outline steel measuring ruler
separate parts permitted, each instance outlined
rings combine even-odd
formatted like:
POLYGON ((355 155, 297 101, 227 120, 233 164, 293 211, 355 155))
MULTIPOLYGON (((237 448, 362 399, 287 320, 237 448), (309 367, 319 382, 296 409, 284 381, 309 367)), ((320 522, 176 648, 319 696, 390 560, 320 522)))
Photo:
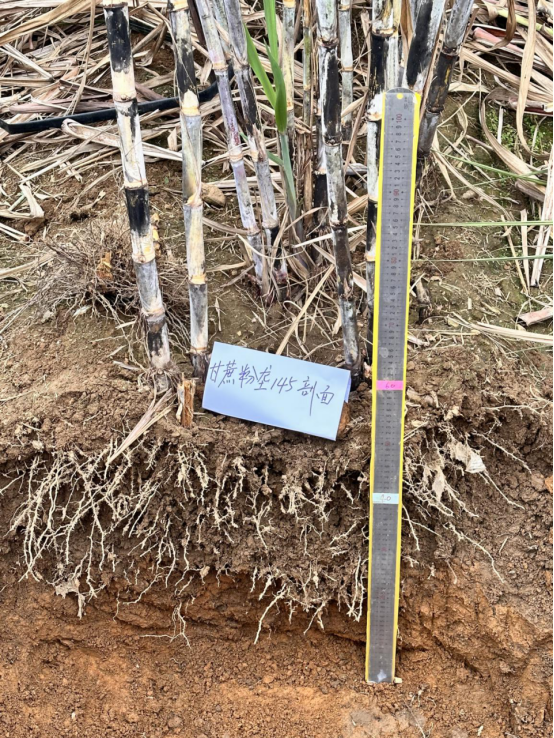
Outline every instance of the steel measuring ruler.
POLYGON ((409 288, 418 128, 419 124, 419 97, 410 90, 400 88, 388 91, 384 97, 380 150, 378 212, 376 243, 374 323, 373 337, 372 450, 370 476, 370 499, 367 636, 366 647, 366 680, 370 682, 392 682, 394 678, 399 596, 403 450, 409 288))

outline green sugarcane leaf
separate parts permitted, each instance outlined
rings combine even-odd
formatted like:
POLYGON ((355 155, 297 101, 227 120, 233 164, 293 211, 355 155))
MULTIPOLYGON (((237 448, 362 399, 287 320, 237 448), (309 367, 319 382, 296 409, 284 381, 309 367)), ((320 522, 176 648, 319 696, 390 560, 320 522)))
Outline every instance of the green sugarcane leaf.
MULTIPOLYGON (((286 159, 283 162, 283 169, 285 176, 285 182, 289 195, 289 201, 296 206, 297 202, 296 192, 293 173, 291 165, 290 160, 286 159)), ((295 212, 291 213, 291 218, 294 220, 296 217, 296 208, 295 212)))
POLYGON ((274 57, 278 58, 278 45, 277 22, 275 0, 263 0, 264 12, 269 42, 269 46, 274 57))
POLYGON ((270 160, 271 161, 279 166, 284 168, 284 164, 283 159, 269 151, 268 150, 267 155, 270 160))
POLYGON ((276 94, 274 89, 262 64, 257 50, 246 26, 244 26, 246 35, 248 60, 251 67, 262 86, 262 87, 270 105, 275 111, 276 99, 276 94))
POLYGON ((283 161, 283 170, 288 198, 289 209, 294 211, 289 213, 292 220, 296 220, 296 211, 297 199, 289 148, 286 132, 278 134, 280 142, 283 161))
POLYGON ((286 90, 284 78, 282 71, 275 57, 266 44, 266 49, 271 65, 274 78, 275 91, 276 95, 274 107, 276 124, 277 128, 280 133, 285 133, 287 126, 287 109, 286 90))

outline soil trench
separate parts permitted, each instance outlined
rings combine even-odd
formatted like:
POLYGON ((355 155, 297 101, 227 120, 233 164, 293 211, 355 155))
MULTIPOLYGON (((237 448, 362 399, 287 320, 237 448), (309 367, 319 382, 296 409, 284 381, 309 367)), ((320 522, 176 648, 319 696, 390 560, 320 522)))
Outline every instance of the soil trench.
MULTIPOLYGON (((402 683, 378 687, 364 683, 368 478, 371 393, 366 384, 350 397, 348 421, 336 443, 199 412, 192 430, 182 429, 171 412, 112 462, 110 458, 152 399, 127 372, 105 359, 105 349, 82 338, 100 334, 101 320, 86 316, 74 324, 40 329, 41 352, 35 353, 33 333, 15 338, 11 348, 18 359, 6 365, 1 397, 17 395, 2 415, 2 587, 0 602, 4 631, 1 647, 0 734, 10 738, 32 735, 234 738, 242 735, 296 737, 443 736, 447 738, 549 735, 551 727, 551 433, 546 412, 550 391, 504 356, 492 357, 460 347, 424 354, 409 363, 401 591, 397 673, 402 683)), ((544 359, 538 352, 534 359, 541 372, 544 359)))

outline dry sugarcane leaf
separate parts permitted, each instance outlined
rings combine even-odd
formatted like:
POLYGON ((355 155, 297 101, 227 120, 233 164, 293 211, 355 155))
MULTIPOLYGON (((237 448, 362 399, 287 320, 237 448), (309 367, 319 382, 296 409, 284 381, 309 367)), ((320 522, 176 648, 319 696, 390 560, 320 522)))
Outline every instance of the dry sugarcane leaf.
MULTIPOLYGON (((548 175, 546 191, 541 216, 543 223, 540 227, 536 248, 536 256, 543 256, 545 253, 552 234, 552 225, 545 225, 552 222, 554 213, 553 172, 553 152, 551 150, 548 168, 548 175)), ((538 287, 544 259, 537 259, 534 261, 531 282, 531 286, 538 287)))
POLYGON ((449 94, 458 93, 479 93, 488 94, 489 90, 482 82, 474 83, 468 83, 457 81, 453 81, 449 88, 449 94))
MULTIPOLYGON (((539 34, 536 37, 536 45, 535 52, 540 58, 551 73, 554 71, 554 67, 552 49, 552 44, 547 41, 544 37, 539 34)), ((520 33, 524 40, 527 40, 527 34, 524 28, 520 28, 520 33)))
POLYGON ((303 306, 290 326, 276 352, 276 355, 281 355, 283 352, 290 338, 301 319, 308 309, 310 305, 333 271, 334 265, 332 264, 326 271, 310 295, 306 300, 303 306))
MULTIPOLYGON (((528 248, 528 227, 522 224, 521 229, 521 240, 522 252, 524 259, 523 264, 525 277, 527 288, 527 292, 529 292, 530 284, 530 269, 528 255, 529 255, 528 248)), ((520 210, 520 217, 522 222, 526 222, 528 220, 527 209, 520 210)))
MULTIPOLYGON (((528 294, 527 288, 527 284, 524 278, 523 272, 518 260, 515 248, 511 234, 511 227, 507 228, 505 234, 509 244, 511 252, 514 258, 515 267, 520 281, 523 288, 523 293, 528 294)), ((504 216, 502 214, 502 220, 505 220, 504 216)))
POLYGON ((515 0, 508 0, 508 16, 506 20, 506 27, 504 37, 489 51, 494 51, 502 48, 508 45, 514 37, 517 27, 515 0))
POLYGON ((37 30, 48 26, 52 26, 69 16, 75 15, 88 9, 95 0, 67 0, 46 13, 31 19, 10 30, 0 34, 0 46, 13 41, 25 35, 37 30))
POLYGON ((415 3, 403 2, 401 8, 400 24, 402 41, 405 46, 405 53, 404 55, 407 59, 407 53, 411 44, 413 35, 414 19, 412 16, 412 9, 416 7, 415 3))
POLYGON ((0 269, 0 280, 12 278, 19 276, 27 271, 32 270, 54 259, 55 253, 49 252, 41 255, 32 261, 20 265, 15 267, 0 269))
POLYGON ((467 187, 472 190, 482 199, 488 202, 494 207, 502 211, 508 219, 508 213, 502 205, 476 185, 472 183, 466 178, 463 175, 460 170, 453 166, 439 151, 435 150, 435 155, 438 163, 442 162, 443 167, 448 170, 460 181, 467 187))
POLYGON ((87 68, 90 56, 91 48, 93 39, 95 14, 96 9, 95 4, 95 0, 91 0, 90 11, 89 28, 85 52, 85 57, 83 63, 82 80, 71 103, 70 110, 74 112, 81 99, 87 80, 87 68))
POLYGON ((106 463, 108 466, 128 448, 153 425, 168 414, 171 410, 171 405, 167 405, 171 398, 172 393, 169 389, 160 399, 154 398, 147 410, 128 435, 108 459, 106 463))
MULTIPOLYGON (((536 37, 536 17, 535 0, 528 0, 529 28, 524 48, 521 69, 521 77, 518 94, 518 100, 516 114, 516 125, 519 138, 524 148, 529 154, 533 155, 532 149, 528 146, 523 129, 523 120, 535 57, 536 37)), ((535 156, 543 157, 535 153, 535 156)))
POLYGON ((24 67, 37 73, 41 77, 49 81, 53 81, 53 76, 52 75, 19 51, 11 45, 6 43, 3 47, 5 53, 15 59, 24 67))
POLYGON ((21 184, 20 188, 26 199, 28 203, 32 219, 33 218, 44 218, 44 211, 37 201, 32 192, 29 186, 25 184, 21 184))
MULTIPOLYGON (((510 84, 517 89, 520 83, 520 78, 514 74, 472 52, 467 49, 460 50, 460 59, 489 73, 496 76, 510 84)), ((530 99, 552 105, 552 95, 533 84, 529 84, 528 96, 530 99)))
MULTIPOLYGON (((516 174, 524 176, 533 176, 534 172, 525 162, 508 149, 498 142, 496 138, 488 128, 486 120, 486 103, 495 99, 495 90, 484 99, 481 105, 480 112, 480 122, 488 142, 502 161, 507 165, 510 170, 516 174)), ((545 191, 544 187, 527 180, 517 180, 516 185, 519 189, 532 198, 540 201, 544 201, 545 191)))
MULTIPOLYGON (((452 181, 449 174, 444 157, 439 154, 436 158, 436 161, 439 168, 443 177, 447 183, 449 187, 452 199, 457 200, 455 192, 452 181)), ((439 153, 438 151, 435 153, 439 153)))
POLYGON ((4 233, 9 237, 17 241, 21 242, 25 242, 29 240, 28 235, 23 233, 0 222, 0 231, 4 233))
POLYGON ((446 321, 449 326, 456 328, 464 327, 470 329, 470 335, 474 335, 482 333, 500 338, 529 341, 551 346, 553 345, 553 336, 527 331, 523 329, 514 329, 487 323, 479 322, 476 323, 468 321, 455 313, 453 317, 447 317, 446 321))
MULTIPOLYGON (((120 139, 119 135, 100 129, 84 125, 68 119, 63 122, 62 127, 62 131, 67 134, 85 141, 115 148, 120 148, 120 139)), ((181 161, 182 157, 180 153, 171 151, 151 144, 143 143, 143 147, 144 155, 156 158, 167 159, 173 161, 181 161)))

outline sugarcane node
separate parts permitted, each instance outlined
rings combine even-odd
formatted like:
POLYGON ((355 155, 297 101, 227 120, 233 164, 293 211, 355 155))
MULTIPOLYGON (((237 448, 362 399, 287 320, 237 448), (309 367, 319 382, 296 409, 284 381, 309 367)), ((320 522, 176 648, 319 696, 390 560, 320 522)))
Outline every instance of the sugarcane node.
POLYGON ((135 267, 147 264, 155 260, 156 257, 155 252, 155 248, 152 242, 152 244, 143 245, 142 251, 132 254, 132 259, 135 267))

